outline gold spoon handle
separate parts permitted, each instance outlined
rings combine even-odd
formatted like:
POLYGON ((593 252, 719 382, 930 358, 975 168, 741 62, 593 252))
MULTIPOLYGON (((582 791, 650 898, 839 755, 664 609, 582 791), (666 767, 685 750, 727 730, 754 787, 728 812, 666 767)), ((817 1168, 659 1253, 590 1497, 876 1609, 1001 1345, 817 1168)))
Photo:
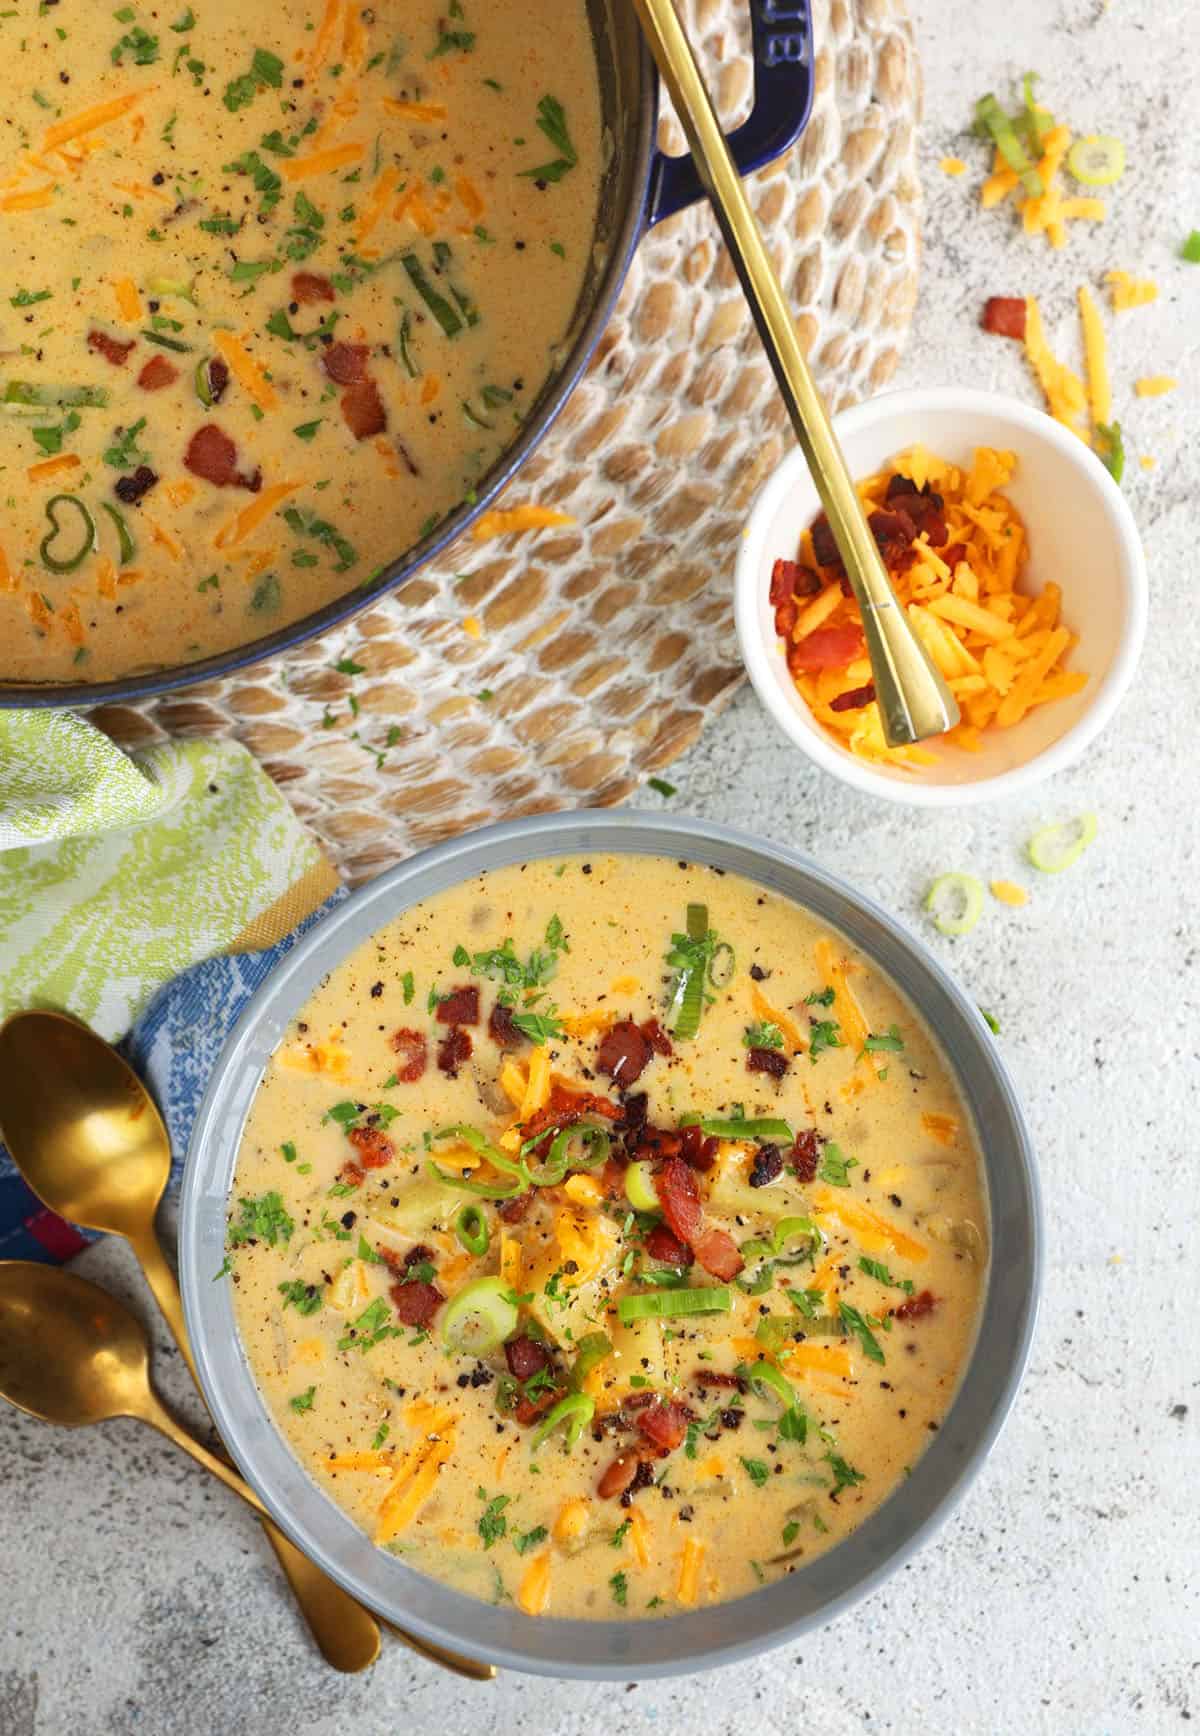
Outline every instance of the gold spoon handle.
POLYGON ((905 745, 945 731, 959 721, 958 704, 928 657, 899 606, 800 343, 794 317, 765 246, 690 45, 671 0, 634 0, 641 25, 688 139, 694 161, 709 196, 860 607, 885 736, 890 745, 905 745))
MULTIPOLYGON (((374 1616, 332 1580, 279 1530, 253 1491, 232 1468, 210 1453, 180 1427, 152 1393, 153 1410, 142 1417, 216 1475, 259 1514, 265 1532, 322 1654, 335 1668, 349 1673, 368 1667, 379 1652, 379 1626, 374 1616)), ((184 1318, 179 1287, 153 1230, 128 1238, 148 1283, 194 1379, 196 1372, 184 1318)), ((472 1680, 493 1680, 496 1668, 448 1651, 388 1623, 389 1631, 414 1651, 454 1673, 472 1680)))

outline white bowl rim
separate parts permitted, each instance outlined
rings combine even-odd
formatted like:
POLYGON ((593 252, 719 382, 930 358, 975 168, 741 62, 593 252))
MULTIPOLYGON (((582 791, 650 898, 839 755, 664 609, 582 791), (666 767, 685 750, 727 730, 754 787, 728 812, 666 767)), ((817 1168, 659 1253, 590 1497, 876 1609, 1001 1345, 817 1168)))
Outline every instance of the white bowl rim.
POLYGON ((378 877, 328 914, 282 959, 249 1002, 222 1051, 198 1113, 184 1171, 179 1220, 180 1279, 199 1380, 217 1429, 249 1482, 286 1534, 346 1589, 389 1619, 433 1641, 507 1668, 568 1678, 627 1680, 682 1674, 752 1657, 827 1622, 905 1564, 949 1517, 989 1455, 1021 1386, 1036 1326, 1043 1267, 1043 1216, 1032 1143, 1013 1085, 994 1040, 973 1001, 900 923, 841 879, 785 846, 698 818, 619 809, 557 813, 502 822, 433 846, 378 877), (979 1128, 991 1219, 990 1260, 976 1339, 950 1410, 910 1476, 841 1543, 795 1574, 742 1598, 651 1621, 538 1619, 489 1605, 414 1571, 376 1547, 308 1476, 268 1414, 239 1347, 228 1285, 212 1283, 224 1247, 228 1191, 240 1132, 263 1069, 292 1017, 324 976, 363 940, 414 902, 485 869, 545 856, 602 852, 680 856, 747 877, 811 909, 881 965, 937 1034, 979 1128))
POLYGON ((959 387, 913 387, 880 394, 839 414, 832 425, 840 440, 882 422, 932 411, 996 416, 1046 441, 1084 473, 1098 494, 1116 533, 1125 592, 1125 628, 1113 659, 1079 720, 1054 742, 1022 764, 996 774, 956 784, 910 782, 877 770, 869 761, 858 759, 820 732, 798 728, 770 660, 759 609, 767 552, 762 545, 780 502, 808 470, 802 451, 794 446, 762 485, 748 516, 737 559, 735 582, 735 621, 744 663, 759 699, 789 740, 818 765, 845 783, 889 801, 920 807, 959 807, 1019 793, 1077 761, 1107 725, 1132 681, 1141 653, 1148 617, 1148 583, 1144 551, 1129 503, 1098 457, 1073 433, 1042 410, 1004 394, 959 387))

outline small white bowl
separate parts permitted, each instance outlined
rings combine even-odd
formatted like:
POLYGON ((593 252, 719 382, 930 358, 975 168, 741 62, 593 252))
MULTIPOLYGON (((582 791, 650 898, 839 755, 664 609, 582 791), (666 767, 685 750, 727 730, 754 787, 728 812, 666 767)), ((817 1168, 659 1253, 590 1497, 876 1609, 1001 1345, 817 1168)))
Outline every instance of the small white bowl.
POLYGON ((795 558, 801 534, 821 509, 816 491, 800 449, 792 450, 758 493, 743 536, 736 572, 736 619, 743 659, 759 697, 784 734, 816 763, 848 784, 886 799, 928 807, 959 805, 1014 794, 1077 760, 1111 718, 1135 671, 1146 627, 1148 588, 1143 550, 1131 512, 1118 486, 1092 451, 1049 415, 1001 395, 955 388, 900 390, 860 404, 837 418, 834 425, 852 475, 865 478, 917 443, 953 463, 969 468, 976 446, 1013 450, 1019 462, 1006 491, 1026 524, 1029 553, 1020 586, 1036 593, 1050 580, 1062 587, 1062 621, 1078 637, 1067 666, 1087 671, 1091 679, 1079 694, 1036 708, 1014 728, 983 731, 978 754, 935 740, 936 764, 906 772, 853 756, 816 722, 789 675, 768 595, 772 565, 778 557, 795 558))

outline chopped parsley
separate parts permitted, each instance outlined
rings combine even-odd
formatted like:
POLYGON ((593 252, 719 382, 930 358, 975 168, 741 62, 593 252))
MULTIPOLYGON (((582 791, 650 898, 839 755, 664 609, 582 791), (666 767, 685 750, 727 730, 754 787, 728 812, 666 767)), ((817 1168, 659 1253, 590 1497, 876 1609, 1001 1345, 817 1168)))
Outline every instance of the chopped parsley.
POLYGON ((767 1481, 769 1474, 769 1468, 763 1461, 742 1456, 740 1462, 756 1487, 762 1487, 767 1481))
POLYGON ((294 1221, 288 1213, 278 1190, 269 1190, 258 1199, 242 1197, 239 1201, 241 1216, 239 1222, 229 1224, 228 1244, 235 1248, 251 1241, 261 1240, 272 1246, 289 1241, 294 1229, 294 1221))
POLYGON ((307 1284, 297 1279, 279 1283, 277 1289, 284 1299, 283 1308, 294 1306, 301 1315, 307 1316, 319 1311, 323 1303, 323 1297, 320 1287, 314 1284, 307 1284))
POLYGON ((511 1539, 514 1548, 522 1555, 546 1539, 549 1533, 545 1525, 539 1525, 524 1533, 513 1532, 511 1539))
POLYGON ((103 452, 103 461, 117 470, 127 470, 149 462, 147 454, 137 447, 138 437, 147 424, 144 416, 127 428, 118 428, 112 445, 103 452))
POLYGON ((753 1048, 782 1049, 785 1041, 783 1033, 777 1025, 769 1021, 761 1021, 746 1028, 742 1039, 744 1047, 753 1048))
POLYGON ((291 1409, 299 1415, 312 1409, 316 1390, 314 1383, 305 1392, 291 1397, 288 1402, 291 1409))
POLYGON ((835 1481, 830 1497, 836 1499, 843 1489, 856 1487, 865 1481, 865 1475, 856 1469, 831 1448, 823 1455, 833 1471, 835 1481))
POLYGON ((111 51, 111 60, 114 65, 121 65, 126 54, 130 55, 135 65, 149 65, 157 61, 159 53, 159 38, 136 26, 120 38, 111 51))
POLYGON ((578 155, 569 134, 564 107, 556 98, 547 94, 539 100, 537 126, 550 143, 557 156, 533 168, 519 172, 523 177, 546 183, 558 182, 577 165, 578 155))
POLYGON ((839 1299, 838 1306, 838 1315, 843 1323, 859 1340, 864 1352, 869 1359, 882 1365, 885 1361, 885 1356, 881 1346, 875 1337, 867 1318, 860 1311, 839 1299))
POLYGON ((825 1145, 818 1174, 820 1180, 831 1186, 849 1187, 848 1170, 858 1166, 858 1160, 852 1157, 846 1157, 835 1142, 830 1141, 825 1145))
POLYGON ((815 1064, 820 1055, 829 1050, 843 1046, 839 1033, 839 1022, 832 1020, 813 1020, 811 1026, 809 1053, 811 1062, 815 1064))
POLYGON ((896 1278, 885 1264, 867 1256, 860 1256, 858 1261, 859 1269, 886 1286, 899 1289, 910 1295, 915 1288, 913 1280, 896 1278))
POLYGON ((414 997, 415 989, 414 977, 411 970, 407 970, 402 974, 401 981, 403 996, 404 1005, 410 1005, 414 997))
POLYGON ((626 1574, 622 1571, 618 1571, 609 1577, 609 1585, 614 1602, 620 1607, 626 1607, 628 1596, 628 1586, 626 1574))
POLYGON ((898 1053, 904 1050, 904 1039, 897 1025, 893 1023, 886 1034, 870 1033, 864 1041, 863 1053, 887 1052, 898 1053))
POLYGON ((363 1353, 367 1352, 385 1339, 402 1336, 400 1329, 388 1324, 388 1304, 384 1298, 380 1297, 374 1300, 351 1325, 347 1332, 338 1340, 337 1347, 339 1351, 356 1349, 363 1353))
MULTIPOLYGON (((647 780, 648 787, 654 790, 665 799, 669 799, 677 793, 677 787, 662 778, 652 777, 647 780)), ((562 256, 564 252, 560 244, 551 242, 550 249, 562 256)))
POLYGON ((387 1439, 390 1432, 390 1425, 386 1422, 382 1422, 376 1432, 371 1443, 371 1450, 376 1451, 382 1448, 387 1439))
POLYGON ((485 1503, 485 1509, 477 1523, 477 1530, 486 1551, 490 1549, 508 1534, 508 1522, 504 1514, 504 1508, 509 1505, 510 1497, 501 1495, 489 1499, 484 1488, 480 1485, 477 1489, 477 1497, 485 1503))
POLYGON ((23 288, 9 298, 10 305, 15 308, 24 308, 52 298, 52 292, 48 290, 30 291, 23 288))
POLYGON ((833 1005, 835 998, 835 992, 832 986, 827 986, 820 990, 812 992, 805 997, 804 1005, 819 1005, 827 1008, 833 1005))
POLYGON ((610 1539, 611 1547, 620 1548, 631 1527, 632 1519, 626 1519, 614 1529, 610 1539))
POLYGON ((261 84, 278 89, 282 86, 283 61, 275 55, 260 48, 255 48, 249 72, 231 81, 226 85, 223 98, 225 107, 232 113, 252 103, 261 84))
POLYGON ((358 560, 357 551, 336 529, 332 524, 316 515, 290 506, 283 513, 284 520, 295 535, 310 537, 330 548, 337 555, 336 572, 344 572, 358 560))

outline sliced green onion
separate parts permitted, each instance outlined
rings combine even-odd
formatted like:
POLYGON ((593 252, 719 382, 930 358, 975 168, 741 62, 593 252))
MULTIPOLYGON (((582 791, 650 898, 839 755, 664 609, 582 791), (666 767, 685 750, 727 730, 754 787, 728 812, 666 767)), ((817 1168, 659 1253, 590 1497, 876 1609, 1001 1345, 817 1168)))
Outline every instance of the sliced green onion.
POLYGON ((1115 421, 1110 424, 1097 423, 1096 430, 1104 443, 1098 454, 1109 473, 1118 484, 1122 481, 1125 463, 1125 455, 1121 424, 1115 421))
POLYGON ((204 357, 196 365, 193 378, 196 395, 206 408, 211 408, 215 402, 210 373, 212 357, 204 357))
POLYGON ((761 1360, 752 1365, 746 1377, 753 1391, 761 1398, 772 1396, 778 1399, 783 1410, 790 1410, 796 1403, 795 1391, 777 1367, 761 1360))
POLYGON ((179 340, 151 330, 143 329, 141 335, 144 339, 171 351, 178 353, 190 353, 193 346, 179 340))
POLYGON ((603 1128, 591 1124, 583 1125, 574 1124, 561 1130, 554 1136, 545 1166, 528 1164, 525 1170, 534 1184, 540 1186, 556 1186, 562 1182, 569 1171, 591 1170, 601 1166, 607 1161, 611 1148, 611 1138, 603 1128), (572 1156, 569 1147, 576 1140, 582 1142, 584 1151, 572 1156))
POLYGON ((463 321, 453 306, 439 294, 430 282, 417 255, 411 252, 402 255, 401 262, 413 286, 447 337, 455 337, 463 328, 463 321))
POLYGON ((122 513, 108 502, 101 502, 101 508, 112 520, 116 529, 119 542, 120 563, 125 566, 134 558, 136 547, 135 542, 128 528, 122 513))
POLYGON ((801 1216, 789 1216, 780 1220, 775 1227, 772 1237, 772 1251, 777 1255, 781 1253, 787 1245, 800 1237, 820 1244, 824 1238, 819 1226, 810 1218, 801 1216))
POLYGON ((71 494, 59 494, 50 498, 45 504, 44 510, 51 527, 39 546, 39 556, 44 566, 56 575, 74 572, 96 545, 96 527, 90 511, 81 499, 71 494), (72 543, 70 535, 59 519, 59 511, 71 508, 78 516, 78 542, 72 543), (61 539, 66 542, 67 550, 64 554, 55 554, 52 549, 61 539))
POLYGON ((699 1124, 704 1134, 730 1140, 785 1140, 790 1143, 794 1140, 794 1134, 788 1123, 780 1119, 704 1118, 699 1124))
POLYGON ((924 901, 924 907, 930 914, 939 932, 948 936, 960 936, 972 931, 984 909, 984 890, 981 882, 975 877, 965 873, 951 872, 939 876, 931 885, 924 901))
POLYGON ((411 339, 412 313, 406 309, 400 322, 398 344, 401 361, 411 379, 418 377, 420 372, 412 356, 410 346, 411 339))
POLYGON ((686 912, 686 936, 696 956, 680 964, 671 998, 665 1017, 666 1028, 680 1039, 692 1039, 697 1034, 703 1009, 705 969, 703 955, 700 951, 708 935, 708 913, 706 904, 689 903, 686 912))
POLYGON ((456 1236, 461 1246, 476 1257, 480 1257, 486 1253, 490 1242, 490 1233, 487 1218, 481 1207, 473 1203, 463 1204, 455 1218, 454 1227, 456 1236))
POLYGON ((728 985, 736 969, 736 958, 733 948, 728 942, 719 941, 713 950, 708 969, 708 980, 715 988, 722 988, 728 985), (720 973, 717 968, 719 960, 723 961, 720 973))
POLYGON ((519 1182, 512 1181, 502 1184, 492 1184, 456 1175, 442 1167, 433 1160, 428 1160, 426 1166, 427 1172, 442 1184, 482 1199, 497 1201, 510 1200, 523 1191, 519 1182))
POLYGON ((495 1350, 517 1330, 518 1310, 511 1298, 511 1288, 500 1277, 485 1277, 470 1282, 447 1303, 442 1318, 442 1338, 447 1351, 481 1357, 495 1350))
POLYGON ((588 1375, 613 1353, 612 1341, 602 1331, 585 1334, 578 1342, 576 1358, 570 1373, 570 1385, 575 1392, 581 1389, 588 1375))
POLYGON ((35 385, 24 381, 14 380, 8 382, 4 394, 5 403, 40 406, 86 408, 107 407, 110 393, 104 388, 85 386, 57 386, 35 385))
POLYGON ((670 1317, 709 1313, 729 1313, 733 1309, 733 1292, 726 1286, 710 1287, 691 1287, 674 1290, 657 1290, 651 1293, 626 1295, 618 1300, 618 1315, 621 1323, 627 1325, 641 1319, 670 1317))
POLYGON ((1067 158, 1067 167, 1076 180, 1086 186, 1105 186, 1113 184, 1123 176, 1125 168, 1125 149, 1122 141, 1110 135, 1091 135, 1074 141, 1067 158))
POLYGON ((535 1452, 560 1425, 565 1425, 566 1447, 568 1451, 575 1445, 583 1430, 591 1421, 595 1411, 595 1401, 589 1396, 578 1391, 563 1398, 554 1405, 533 1435, 530 1450, 535 1452))
POLYGON ((1028 857, 1033 866, 1043 873, 1057 874, 1072 866, 1097 835, 1098 823, 1095 813, 1088 812, 1070 821, 1050 824, 1036 832, 1027 844, 1028 857))
POLYGON ((147 286, 149 293, 156 297, 173 296, 195 304, 194 281, 190 282, 181 279, 164 276, 156 276, 149 279, 147 286))
POLYGON ((647 1212, 660 1210, 660 1202, 654 1182, 652 1165, 642 1159, 629 1164, 625 1171, 624 1188, 627 1199, 634 1210, 647 1212))
POLYGON ((1194 264, 1200 264, 1200 230, 1192 230, 1180 248, 1180 257, 1186 262, 1194 264))
POLYGON ((1043 195, 1044 188, 1040 175, 1025 151, 1010 119, 992 93, 988 93, 976 104, 976 122, 992 140, 1008 167, 1017 173, 1027 193, 1033 198, 1043 195))
POLYGON ((755 1340, 769 1352, 777 1353, 787 1341, 795 1336, 795 1328, 788 1319, 773 1314, 769 1314, 760 1318, 755 1329, 755 1340))
POLYGON ((517 1192, 533 1186, 532 1176, 524 1162, 513 1158, 493 1143, 479 1130, 467 1124, 454 1124, 436 1131, 432 1136, 435 1140, 456 1138, 469 1146, 501 1173, 511 1176, 518 1184, 517 1192))
POLYGON ((1039 75, 1027 71, 1022 80, 1025 126, 1032 145, 1040 152, 1043 147, 1046 136, 1053 128, 1055 123, 1052 115, 1037 105, 1033 89, 1039 75))

